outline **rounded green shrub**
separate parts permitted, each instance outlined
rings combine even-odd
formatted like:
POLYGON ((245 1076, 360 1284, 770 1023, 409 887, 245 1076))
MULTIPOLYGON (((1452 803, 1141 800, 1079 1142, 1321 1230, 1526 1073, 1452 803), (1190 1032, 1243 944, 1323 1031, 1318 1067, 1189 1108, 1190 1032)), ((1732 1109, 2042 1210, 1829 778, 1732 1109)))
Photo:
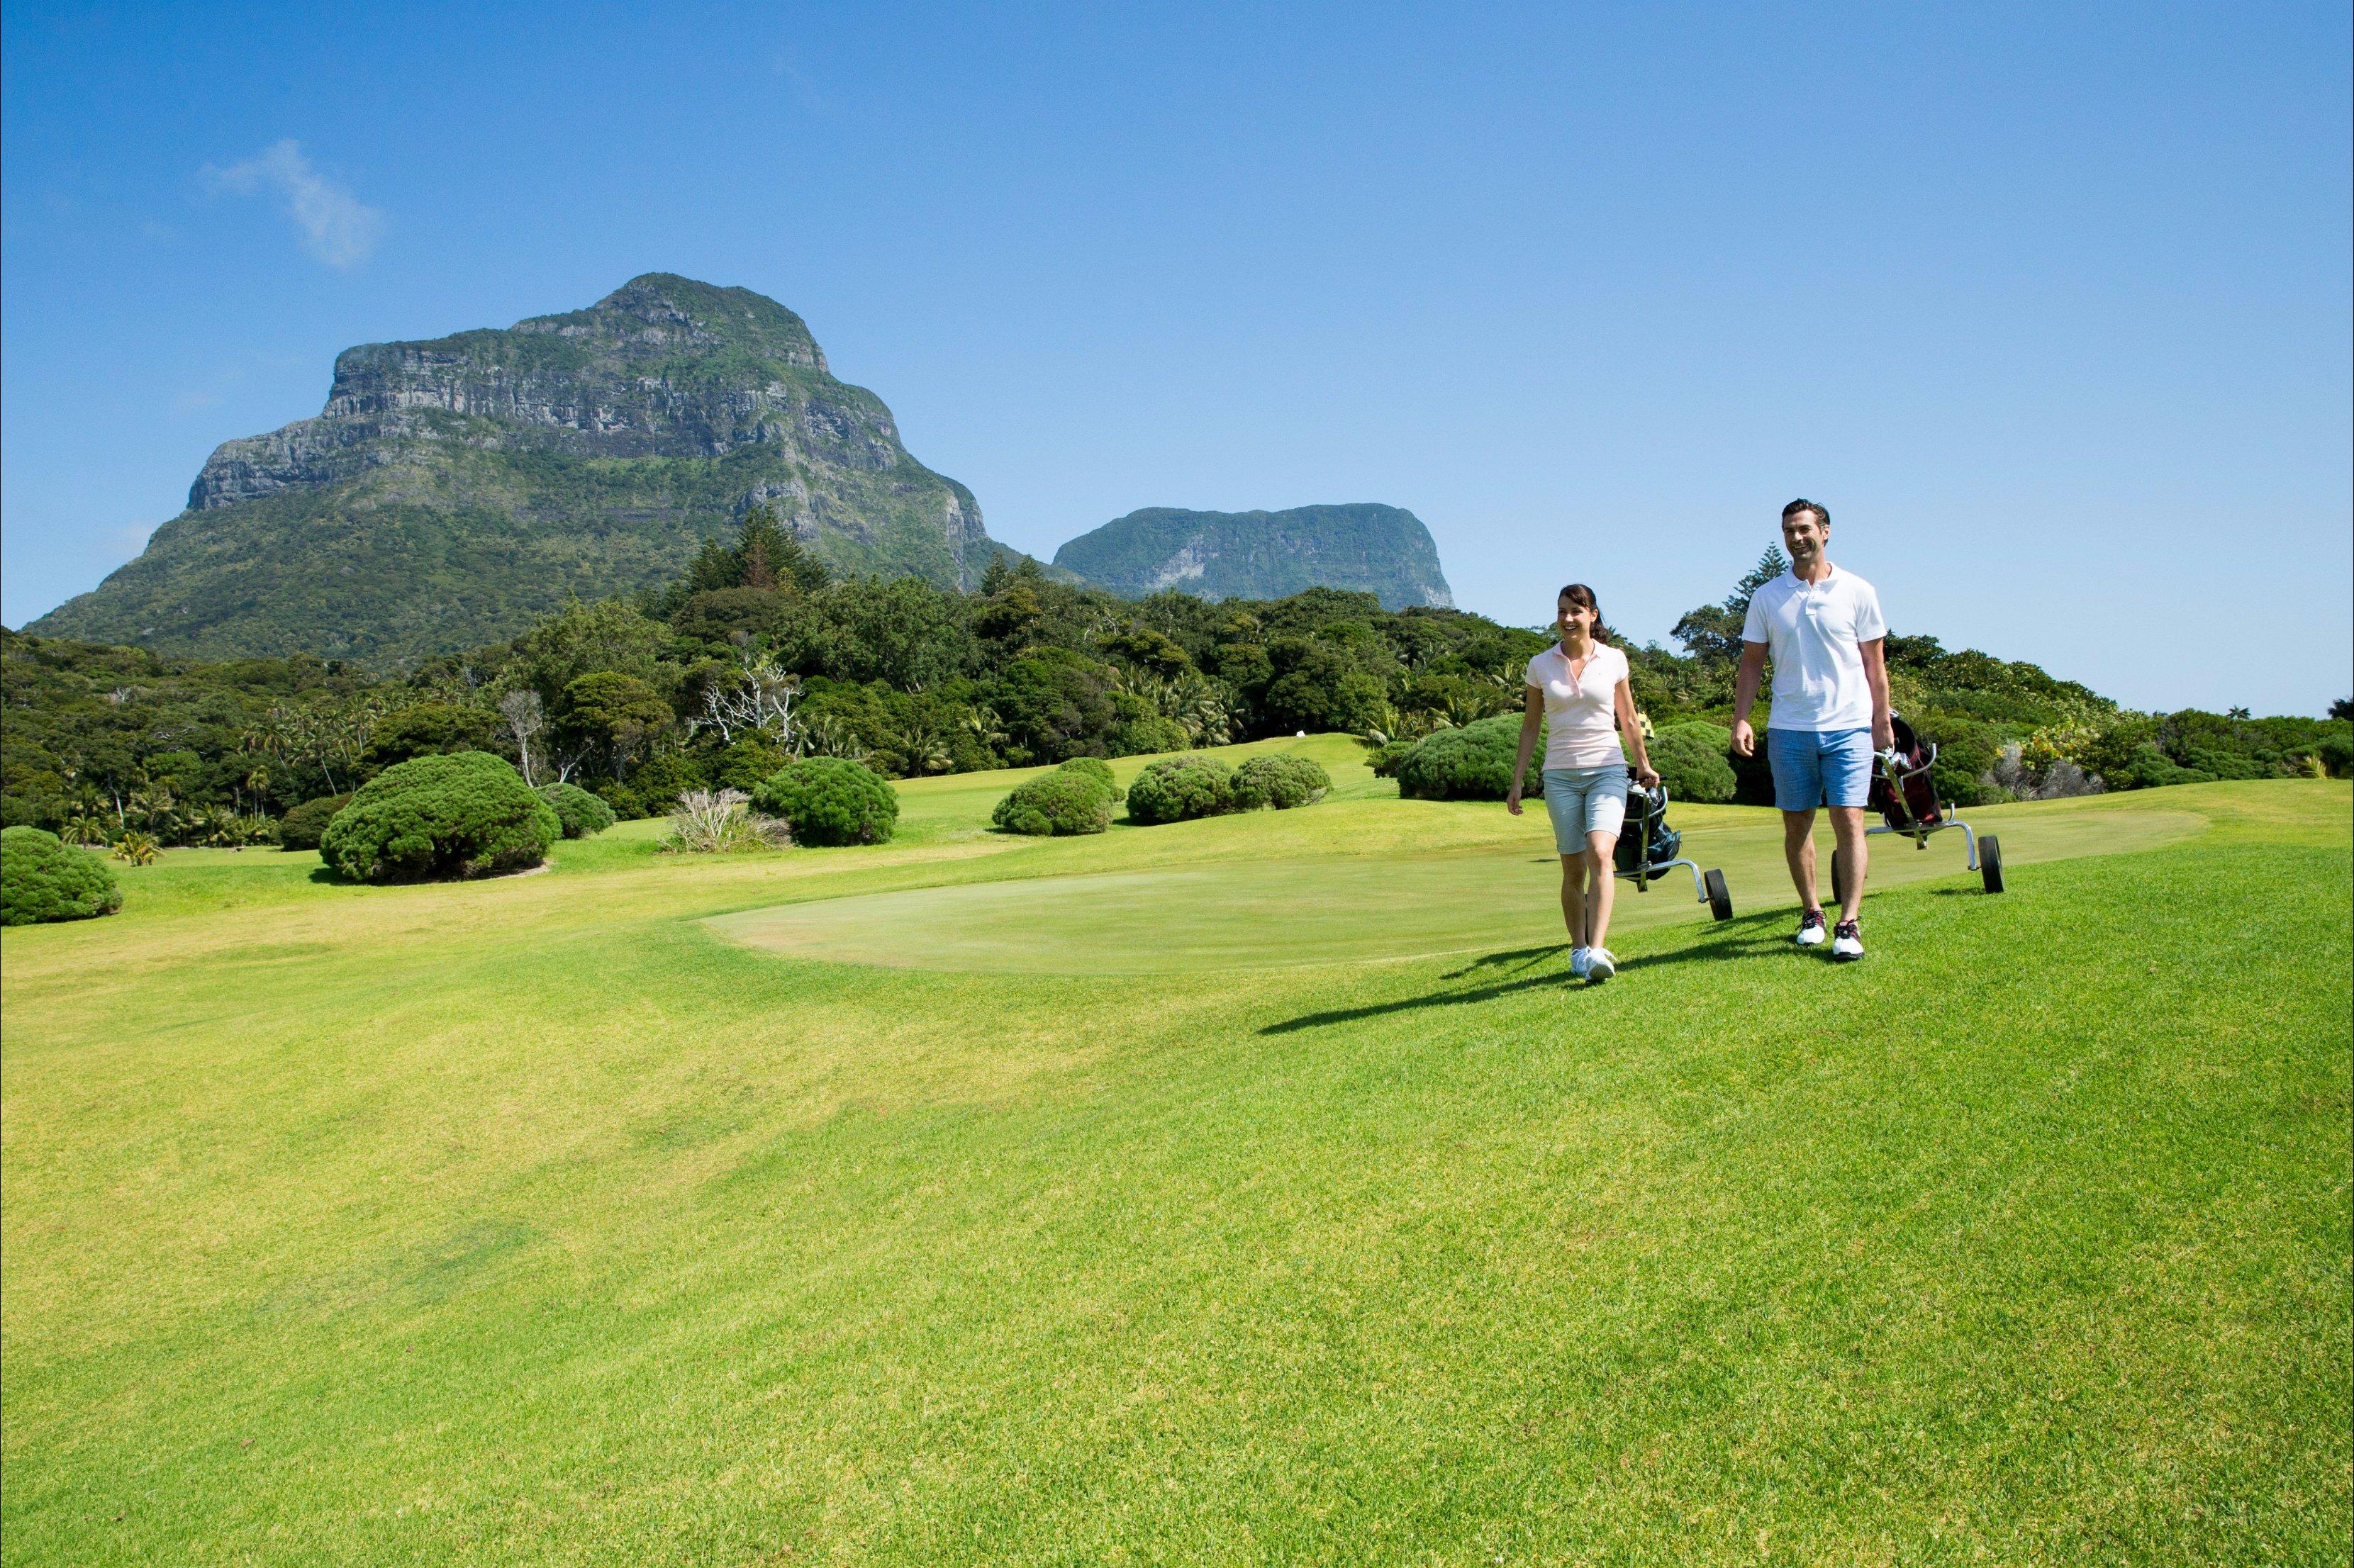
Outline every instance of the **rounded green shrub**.
POLYGON ((93 853, 64 843, 56 834, 21 824, 0 830, 0 925, 14 926, 85 918, 114 913, 121 908, 122 894, 110 868, 93 853))
POLYGON ((472 877, 537 865, 563 832, 559 816, 503 758, 476 751, 419 758, 389 768, 362 787, 327 826, 320 848, 326 864, 355 880, 381 883, 472 877))
POLYGON ((1414 742, 1403 740, 1392 740, 1376 747, 1370 751, 1366 760, 1371 770, 1376 778, 1394 778, 1405 757, 1412 748, 1414 742))
POLYGON ((279 822, 280 842, 287 850, 318 850, 327 827, 336 813, 354 799, 350 792, 307 800, 290 810, 279 822))
MULTIPOLYGON (((1504 714, 1457 728, 1439 730, 1418 740, 1400 762, 1396 773, 1401 797, 1415 799, 1502 800, 1509 792, 1517 750, 1521 716, 1504 714)), ((1542 795, 1542 734, 1523 783, 1523 796, 1542 795)))
POLYGON ((801 845, 833 846, 887 842, 893 835, 899 809, 896 793, 887 780, 860 763, 839 758, 805 758, 777 770, 753 792, 754 803, 763 811, 787 820, 793 841, 801 845))
POLYGON ((1721 756, 1730 754, 1732 733, 1729 727, 1703 718, 1688 718, 1675 721, 1661 727, 1659 733, 1662 736, 1672 733, 1690 736, 1721 756))
POLYGON ((1236 810, 1253 810, 1264 807, 1285 810, 1313 804, 1323 798, 1332 786, 1327 770, 1310 758, 1293 755, 1277 754, 1249 758, 1236 769, 1232 787, 1234 805, 1236 810))
POLYGON ((1921 738, 1937 742, 1938 751, 1932 776, 1940 797, 1949 805, 1961 806, 1995 803, 2009 797, 1987 777, 2000 754, 2000 740, 1989 726, 1968 716, 1937 712, 1915 721, 1914 729, 1921 738))
POLYGON ((2101 776, 2111 789, 2146 789, 2211 781, 2213 775, 2202 769, 2187 769, 2176 763, 2155 745, 2146 743, 2135 748, 2120 765, 2114 766, 2101 776))
POLYGON ((1193 745, 1192 736, 1181 724, 1158 715, 1150 715, 1121 722, 1114 727, 1109 740, 1116 755, 1128 756, 1184 751, 1193 745))
POLYGON ((706 774, 696 758, 673 750, 645 759, 631 769, 626 779, 602 779, 593 790, 620 820, 664 816, 684 791, 706 788, 706 774))
POLYGON ((992 814, 992 821, 1002 830, 1033 836, 1092 834, 1105 832, 1111 821, 1114 800, 1109 784, 1093 773, 1066 767, 1026 780, 1001 800, 992 814))
POLYGON ((595 835, 612 826, 618 819, 610 806, 596 794, 567 782, 557 782, 538 787, 536 792, 557 813, 565 839, 577 839, 595 835))
POLYGON ((1733 800, 1739 784, 1729 758, 1730 731, 1702 720, 1661 728, 1646 748, 1650 761, 1674 800, 1719 803, 1733 800))
POLYGON ((1221 813, 1233 809, 1233 770, 1220 759, 1196 754, 1188 754, 1161 759, 1147 766, 1129 789, 1127 803, 1131 822, 1146 825, 1172 822, 1221 813))
POLYGON ((1125 799, 1125 791, 1119 787, 1109 764, 1101 758, 1084 756, 1071 758, 1059 765, 1058 771, 1081 774, 1097 779, 1113 800, 1118 801, 1125 799))

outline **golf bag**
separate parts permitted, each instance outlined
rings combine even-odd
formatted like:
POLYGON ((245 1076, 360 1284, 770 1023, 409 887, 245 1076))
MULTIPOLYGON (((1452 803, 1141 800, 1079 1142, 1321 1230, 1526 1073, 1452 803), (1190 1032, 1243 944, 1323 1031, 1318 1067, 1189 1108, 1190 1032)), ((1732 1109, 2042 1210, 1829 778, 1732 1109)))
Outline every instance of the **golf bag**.
POLYGON ((1894 746, 1878 758, 1868 798, 1868 805, 1878 811, 1893 831, 1910 833, 1942 823, 1945 810, 1935 790, 1932 771, 1937 749, 1934 743, 1924 744, 1903 717, 1891 715, 1894 746))
POLYGON ((1681 834, 1666 822, 1668 793, 1664 786, 1649 790, 1632 780, 1631 771, 1626 819, 1615 848, 1614 862, 1617 873, 1630 875, 1639 868, 1657 869, 1675 862, 1681 856, 1681 834))

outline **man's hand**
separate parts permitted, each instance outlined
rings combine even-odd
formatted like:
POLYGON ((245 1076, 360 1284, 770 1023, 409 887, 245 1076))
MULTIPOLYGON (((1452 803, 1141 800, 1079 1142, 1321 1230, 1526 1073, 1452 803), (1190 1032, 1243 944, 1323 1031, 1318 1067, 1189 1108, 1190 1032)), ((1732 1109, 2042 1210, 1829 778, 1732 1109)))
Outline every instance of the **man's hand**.
POLYGON ((1882 712, 1875 715, 1872 726, 1874 747, 1876 751, 1886 752, 1893 747, 1893 720, 1889 714, 1882 712))
POLYGON ((1659 789, 1660 782, 1660 778, 1656 769, 1647 763, 1637 770, 1637 781, 1647 790, 1659 789))
POLYGON ((1507 810, 1510 813, 1516 816, 1522 814, 1522 785, 1516 783, 1510 788, 1506 800, 1507 810))
POLYGON ((1749 721, 1744 718, 1735 720, 1732 728, 1731 747, 1735 754, 1744 757, 1752 756, 1755 748, 1755 732, 1749 721))

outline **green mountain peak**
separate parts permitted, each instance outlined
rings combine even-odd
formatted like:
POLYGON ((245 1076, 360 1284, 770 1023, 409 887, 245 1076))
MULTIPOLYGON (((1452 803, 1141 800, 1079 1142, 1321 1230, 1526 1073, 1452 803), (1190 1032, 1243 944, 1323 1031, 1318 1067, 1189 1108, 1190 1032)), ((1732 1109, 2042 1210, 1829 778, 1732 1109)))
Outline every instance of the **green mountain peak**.
POLYGON ((1425 524, 1410 511, 1378 503, 1309 505, 1278 512, 1219 513, 1167 508, 1140 509, 1063 545, 1053 564, 1125 597, 1140 597, 1172 588, 1212 599, 1280 599, 1315 586, 1374 593, 1385 609, 1453 605, 1435 545, 1425 524))
POLYGON ((996 553, 970 490, 927 469, 905 450, 889 410, 872 392, 836 380, 804 321, 756 291, 648 272, 582 309, 433 339, 358 345, 342 353, 321 415, 218 447, 192 484, 186 511, 157 530, 141 556, 27 630, 209 656, 309 653, 396 662, 510 636, 568 598, 600 598, 678 577, 705 540, 731 535, 749 510, 765 507, 839 571, 920 576, 945 586, 974 582, 996 553))

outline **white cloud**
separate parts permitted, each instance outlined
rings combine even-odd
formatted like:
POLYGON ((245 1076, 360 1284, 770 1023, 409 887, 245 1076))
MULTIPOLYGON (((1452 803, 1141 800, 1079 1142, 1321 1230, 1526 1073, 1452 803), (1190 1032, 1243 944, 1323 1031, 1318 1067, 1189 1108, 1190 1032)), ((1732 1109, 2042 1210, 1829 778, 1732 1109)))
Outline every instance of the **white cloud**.
POLYGON ((186 386, 173 400, 172 410, 176 416, 207 410, 222 406, 229 394, 247 379, 247 368, 243 363, 232 362, 219 365, 208 375, 193 384, 186 386))
POLYGON ((209 190, 249 196, 269 189, 281 194, 310 254, 331 266, 345 269, 365 260, 375 249, 385 227, 385 214, 360 202, 345 187, 318 173, 292 138, 276 143, 256 157, 224 168, 207 164, 202 175, 209 190))

